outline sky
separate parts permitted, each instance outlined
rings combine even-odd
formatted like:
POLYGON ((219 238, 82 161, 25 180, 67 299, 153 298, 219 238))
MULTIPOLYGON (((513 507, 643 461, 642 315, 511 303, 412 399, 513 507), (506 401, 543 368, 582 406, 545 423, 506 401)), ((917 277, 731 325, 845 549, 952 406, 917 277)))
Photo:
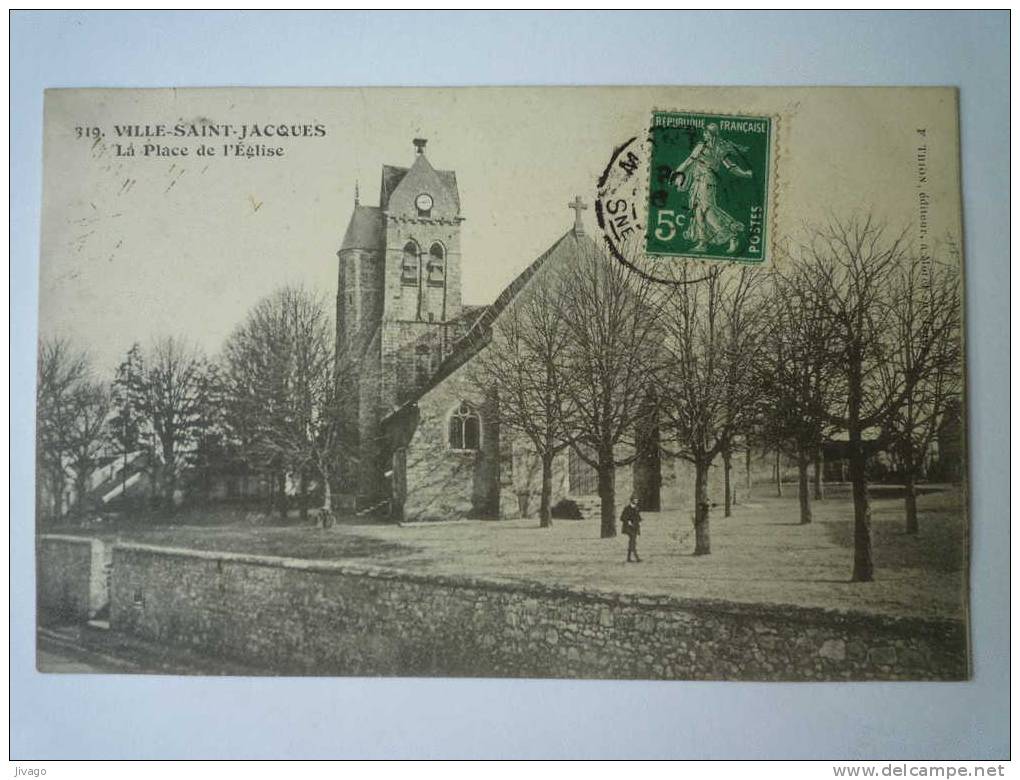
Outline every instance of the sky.
MULTIPOLYGON (((770 198, 775 238, 795 235, 802 225, 865 210, 916 237, 919 223, 917 146, 925 144, 929 234, 960 236, 960 219, 956 93, 952 89, 577 88, 331 89, 52 90, 47 93, 44 126, 44 185, 40 288, 40 336, 65 335, 89 350, 100 373, 110 374, 131 344, 173 334, 193 341, 212 356, 259 299, 283 284, 300 284, 317 292, 332 306, 336 295, 337 253, 359 183, 361 204, 377 205, 381 165, 411 165, 414 137, 428 138, 427 155, 435 168, 456 170, 462 206, 462 274, 464 303, 485 304, 572 225, 574 214, 566 205, 576 194, 592 203, 596 181, 617 145, 645 131, 652 108, 774 116, 776 135, 770 198), (126 128, 181 125, 297 125, 310 135, 283 139, 247 138, 243 142, 283 148, 283 156, 224 156, 224 138, 130 138, 126 128), (188 149, 187 158, 142 153, 145 143, 188 149), (196 155, 203 142, 218 152, 210 158, 196 155), (135 156, 123 154, 133 141, 135 156)), ((589 232, 597 232, 591 208, 583 213, 589 232)))

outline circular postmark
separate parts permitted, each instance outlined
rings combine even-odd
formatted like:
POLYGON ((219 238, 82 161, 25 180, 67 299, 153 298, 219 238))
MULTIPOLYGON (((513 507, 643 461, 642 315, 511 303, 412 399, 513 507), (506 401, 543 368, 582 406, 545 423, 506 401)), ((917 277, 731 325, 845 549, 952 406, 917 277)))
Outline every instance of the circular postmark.
POLYGON ((689 284, 710 277, 721 264, 764 265, 768 254, 769 187, 772 158, 773 118, 671 111, 653 111, 647 136, 635 135, 616 146, 596 185, 595 216, 610 254, 639 274, 660 284, 689 284))

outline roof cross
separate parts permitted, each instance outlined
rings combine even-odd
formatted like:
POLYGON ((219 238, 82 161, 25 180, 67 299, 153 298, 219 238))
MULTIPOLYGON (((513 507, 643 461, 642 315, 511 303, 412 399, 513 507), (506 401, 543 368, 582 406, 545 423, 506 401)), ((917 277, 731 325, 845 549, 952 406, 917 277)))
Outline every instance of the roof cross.
POLYGON ((579 235, 584 233, 584 227, 581 218, 581 211, 585 210, 588 208, 587 204, 583 202, 579 196, 575 196, 574 200, 568 204, 568 207, 575 211, 574 232, 579 235))

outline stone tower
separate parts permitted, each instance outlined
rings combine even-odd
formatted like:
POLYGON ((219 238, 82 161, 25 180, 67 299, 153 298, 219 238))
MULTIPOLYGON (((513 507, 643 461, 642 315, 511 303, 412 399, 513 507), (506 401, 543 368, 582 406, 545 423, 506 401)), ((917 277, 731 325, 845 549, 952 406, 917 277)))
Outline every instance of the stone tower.
POLYGON ((426 139, 414 139, 415 156, 410 167, 383 166, 378 206, 363 206, 358 196, 338 256, 337 347, 347 365, 352 365, 350 423, 357 429, 359 454, 354 483, 345 487, 355 491, 364 503, 387 494, 380 420, 417 392, 432 376, 460 334, 462 326, 460 227, 462 220, 455 172, 435 169, 425 155, 426 139))

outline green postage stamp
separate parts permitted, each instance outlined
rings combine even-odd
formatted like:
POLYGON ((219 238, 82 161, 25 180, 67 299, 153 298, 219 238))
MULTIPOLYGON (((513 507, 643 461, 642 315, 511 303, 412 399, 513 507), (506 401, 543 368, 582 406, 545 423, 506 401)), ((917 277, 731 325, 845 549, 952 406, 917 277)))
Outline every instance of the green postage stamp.
POLYGON ((759 264, 766 260, 770 153, 773 125, 770 117, 654 111, 652 116, 649 196, 645 246, 647 254, 711 260, 726 260, 759 264))

